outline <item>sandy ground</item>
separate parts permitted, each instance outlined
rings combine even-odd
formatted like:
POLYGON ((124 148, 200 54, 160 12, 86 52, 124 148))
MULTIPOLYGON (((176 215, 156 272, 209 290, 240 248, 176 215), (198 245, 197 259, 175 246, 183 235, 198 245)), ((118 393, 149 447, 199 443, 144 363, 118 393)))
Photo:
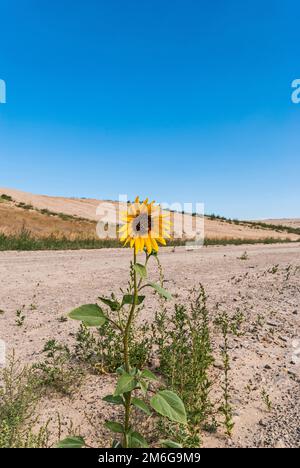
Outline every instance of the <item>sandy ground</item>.
POLYGON ((270 224, 278 225, 282 225, 287 226, 294 228, 299 228, 300 226, 300 218, 295 218, 291 219, 287 218, 284 218, 280 219, 268 219, 263 221, 270 224))
MULTIPOLYGON (((232 397, 235 427, 232 439, 225 438, 220 429, 215 435, 203 434, 203 446, 251 446, 300 447, 300 244, 282 244, 278 245, 267 245, 208 247, 193 251, 177 248, 174 253, 170 248, 161 249, 160 257, 166 276, 168 289, 175 294, 177 303, 188 301, 188 290, 200 282, 204 285, 209 296, 208 305, 213 318, 217 302, 220 310, 226 310, 231 314, 239 310, 244 314, 244 336, 230 338, 232 397), (268 412, 261 396, 262 388, 269 394, 273 408, 268 412), (246 249, 248 254, 248 260, 239 259, 246 249)), ((14 349, 24 363, 36 361, 45 342, 52 338, 71 344, 75 341, 73 335, 79 325, 75 322, 59 322, 59 318, 75 306, 95 301, 99 293, 108 294, 118 286, 125 286, 131 251, 124 249, 103 249, 98 251, 22 252, 0 252, 0 308, 5 312, 0 317, 0 336, 7 344, 8 351, 14 349), (16 311, 24 304, 26 305, 24 327, 16 327, 16 311)), ((66 425, 71 418, 91 442, 95 432, 90 423, 90 418, 100 427, 109 407, 100 398, 111 391, 114 380, 114 376, 89 376, 73 399, 54 397, 44 402, 40 413, 44 420, 60 411, 66 425)), ((155 298, 151 296, 143 313, 151 320, 157 305, 155 298)), ((100 433, 99 437, 105 438, 108 434, 100 433)))
MULTIPOLYGON (((53 212, 62 213, 87 219, 93 221, 107 223, 112 226, 116 226, 120 221, 118 215, 117 202, 92 199, 87 199, 56 197, 37 195, 9 188, 0 188, 0 195, 4 193, 12 197, 14 201, 33 205, 36 209, 47 209, 53 212)), ((196 232, 208 238, 230 238, 261 239, 271 237, 284 239, 299 240, 298 235, 266 229, 252 227, 245 225, 238 225, 218 220, 213 220, 193 217, 188 214, 174 213, 164 212, 169 216, 173 226, 173 237, 179 237, 194 238, 196 232)), ((15 207, 13 203, 3 204, 0 208, 0 232, 9 233, 19 231, 23 224, 36 235, 41 236, 59 232, 68 235, 75 233, 79 234, 84 233, 95 237, 95 228, 88 223, 82 222, 78 226, 76 222, 57 220, 52 216, 42 215, 32 210, 23 210, 15 207)), ((179 206, 172 206, 176 211, 181 211, 183 207, 179 206)), ((122 210, 126 210, 126 204, 120 204, 122 210)))

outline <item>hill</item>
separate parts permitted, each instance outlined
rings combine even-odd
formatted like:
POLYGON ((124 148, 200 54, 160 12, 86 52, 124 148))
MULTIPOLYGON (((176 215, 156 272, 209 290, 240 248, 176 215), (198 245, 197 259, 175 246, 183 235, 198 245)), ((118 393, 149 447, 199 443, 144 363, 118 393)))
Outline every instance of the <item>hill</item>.
MULTIPOLYGON (((57 197, 42 195, 37 195, 9 188, 0 188, 0 233, 7 235, 14 235, 25 229, 34 236, 40 238, 49 236, 64 237, 70 239, 78 237, 93 239, 97 238, 96 231, 96 224, 99 219, 98 209, 102 210, 105 215, 102 219, 103 223, 114 226, 117 222, 115 212, 116 202, 94 199, 57 197)), ((273 220, 264 223, 232 220, 214 216, 205 216, 204 220, 205 234, 206 239, 242 239, 254 241, 272 238, 278 240, 299 240, 300 232, 296 229, 300 227, 299 220, 285 220, 286 229, 273 220)), ((175 236, 180 230, 183 222, 185 235, 189 238, 189 233, 195 222, 195 217, 189 214, 172 212, 171 216, 174 226, 175 236)), ((126 207, 124 203, 122 209, 126 207)))

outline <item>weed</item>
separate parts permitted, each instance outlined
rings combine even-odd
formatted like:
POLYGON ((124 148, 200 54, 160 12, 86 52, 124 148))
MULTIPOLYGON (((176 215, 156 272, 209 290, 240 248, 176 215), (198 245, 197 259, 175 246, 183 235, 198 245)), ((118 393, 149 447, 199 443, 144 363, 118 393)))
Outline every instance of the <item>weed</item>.
MULTIPOLYGON (((76 335, 75 357, 87 365, 94 371, 98 373, 106 373, 115 372, 117 368, 122 365, 122 357, 123 345, 122 336, 119 330, 114 327, 111 322, 107 322, 92 332, 88 327, 81 323, 76 335)), ((146 324, 139 326, 135 325, 130 334, 130 346, 129 350, 131 361, 135 367, 139 369, 149 360, 150 352, 152 348, 152 340, 149 334, 150 326, 146 324)))
POLYGON ((25 307, 23 304, 22 308, 17 310, 16 313, 16 319, 15 321, 16 325, 20 327, 23 326, 26 316, 24 315, 24 311, 25 307))
POLYGON ((212 404, 209 397, 212 384, 209 371, 214 361, 212 354, 209 325, 209 319, 204 288, 200 284, 199 291, 193 290, 191 294, 191 303, 189 309, 181 305, 176 305, 173 315, 167 318, 167 311, 163 309, 156 313, 154 326, 155 344, 157 345, 161 371, 171 387, 178 391, 186 406, 191 426, 198 426, 206 421, 212 410, 212 404), (168 326, 169 322, 173 326, 168 326))
POLYGON ((262 401, 263 401, 268 411, 271 411, 272 407, 272 403, 269 395, 265 389, 266 388, 263 388, 261 394, 262 401))
POLYGON ((271 267, 268 271, 268 273, 274 274, 278 272, 279 266, 279 264, 274 265, 272 268, 271 267))
MULTIPOLYGON (((30 231, 23 227, 21 231, 15 234, 6 235, 0 232, 0 251, 8 251, 12 250, 21 251, 50 250, 68 250, 89 249, 112 248, 117 248, 121 246, 117 239, 101 239, 92 237, 76 237, 71 239, 63 235, 59 237, 52 235, 45 237, 35 237, 30 231)), ((259 244, 289 243, 294 242, 288 238, 282 239, 269 237, 261 239, 250 239, 238 238, 234 239, 226 238, 204 238, 204 246, 217 245, 236 245, 259 244)), ((184 246, 187 242, 183 239, 174 239, 168 243, 171 246, 184 246)), ((298 242, 300 239, 294 241, 298 242)))
POLYGON ((256 323, 259 327, 262 327, 264 325, 265 319, 263 315, 261 314, 257 314, 256 323))
POLYGON ((28 367, 20 368, 20 362, 15 359, 14 353, 8 361, 8 365, 2 370, 1 375, 0 400, 0 448, 24 448, 31 447, 35 448, 48 446, 49 439, 48 422, 37 431, 33 431, 36 423, 35 410, 40 397, 39 387, 33 370, 28 367))
POLYGON ((234 313, 230 322, 230 329, 233 334, 237 336, 240 336, 244 333, 241 331, 241 327, 244 322, 245 318, 243 313, 241 312, 239 308, 238 307, 235 313, 234 313))
POLYGON ((57 320, 59 321, 57 322, 63 323, 67 321, 67 317, 63 316, 60 316, 57 320))
POLYGON ((249 257, 247 251, 246 251, 239 257, 237 257, 237 259, 242 260, 248 260, 249 257))
POLYGON ((230 365, 229 350, 228 341, 228 337, 231 330, 231 325, 230 320, 226 312, 221 312, 218 316, 215 321, 216 325, 220 328, 223 338, 223 345, 221 349, 221 353, 223 362, 224 376, 222 385, 223 395, 223 402, 220 409, 224 416, 224 424, 227 436, 231 436, 234 425, 232 418, 232 409, 230 401, 230 381, 229 377, 230 365))
POLYGON ((65 395, 71 395, 81 382, 83 377, 83 371, 71 362, 71 354, 69 349, 67 346, 59 344, 56 340, 49 340, 45 345, 42 351, 45 355, 44 361, 34 364, 33 368, 37 371, 36 376, 42 388, 50 388, 65 395))

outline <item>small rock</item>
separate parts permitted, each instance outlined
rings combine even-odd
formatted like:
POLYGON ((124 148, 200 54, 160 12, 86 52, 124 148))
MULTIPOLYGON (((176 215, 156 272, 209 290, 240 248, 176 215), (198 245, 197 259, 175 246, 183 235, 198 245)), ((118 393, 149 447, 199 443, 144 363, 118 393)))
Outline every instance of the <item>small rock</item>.
POLYGON ((268 364, 267 364, 263 367, 267 370, 270 370, 271 368, 272 367, 268 364))
POLYGON ((267 325, 274 327, 276 327, 280 325, 279 322, 271 321, 267 321, 267 325))
POLYGON ((224 368, 223 364, 218 362, 215 362, 213 365, 213 367, 218 369, 223 370, 224 368))
POLYGON ((282 336, 279 335, 278 338, 283 341, 285 342, 289 341, 288 340, 286 337, 282 336))
POLYGON ((274 447, 275 448, 286 448, 286 446, 283 441, 282 439, 279 439, 276 443, 274 447))

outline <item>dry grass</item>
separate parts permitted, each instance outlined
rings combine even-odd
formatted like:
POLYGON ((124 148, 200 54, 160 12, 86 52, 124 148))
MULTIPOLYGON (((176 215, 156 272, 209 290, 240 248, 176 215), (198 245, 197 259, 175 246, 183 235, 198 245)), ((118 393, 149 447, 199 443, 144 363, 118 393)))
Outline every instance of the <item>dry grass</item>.
MULTIPOLYGON (((0 231, 6 235, 19 233, 24 227, 38 238, 52 236, 63 237, 70 239, 81 237, 92 239, 96 239, 96 224, 98 219, 96 211, 100 204, 106 213, 102 220, 111 225, 117 223, 115 211, 116 202, 109 201, 109 205, 104 200, 56 197, 41 195, 36 195, 11 189, 0 188, 0 194, 6 194, 5 199, 0 200, 0 231)), ((299 234, 283 232, 275 228, 271 229, 222 219, 205 217, 205 238, 210 239, 248 239, 252 241, 256 239, 265 239, 269 238, 280 239, 298 240, 299 234)), ((170 215, 175 231, 180 232, 183 224, 185 232, 190 232, 196 218, 190 215, 172 212, 170 215)))

